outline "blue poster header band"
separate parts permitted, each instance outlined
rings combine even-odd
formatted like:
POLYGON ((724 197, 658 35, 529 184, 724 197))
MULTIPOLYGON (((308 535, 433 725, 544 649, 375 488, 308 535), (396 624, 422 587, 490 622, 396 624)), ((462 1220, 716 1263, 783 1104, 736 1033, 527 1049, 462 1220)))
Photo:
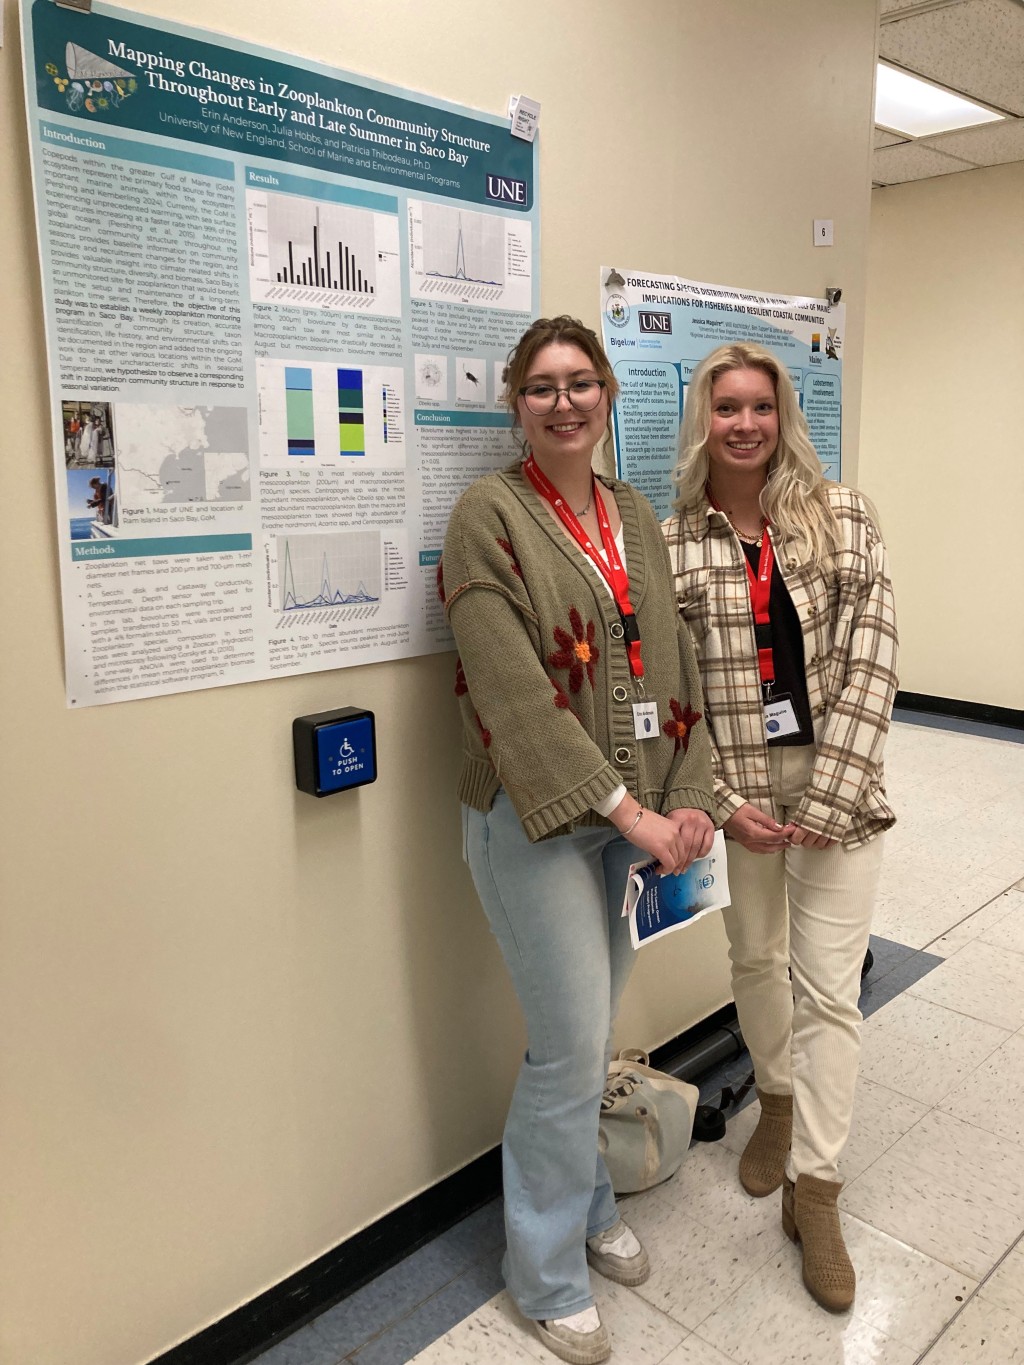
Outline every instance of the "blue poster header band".
POLYGON ((395 197, 312 179, 259 168, 246 167, 245 186, 254 189, 265 189, 278 193, 290 193, 377 211, 398 214, 398 201, 395 197))
POLYGON ((436 193, 480 204, 500 204, 506 212, 529 212, 534 200, 532 144, 511 136, 508 120, 487 121, 437 101, 423 102, 346 73, 282 62, 273 53, 250 45, 228 47, 202 41, 165 22, 157 29, 119 17, 126 12, 98 4, 88 15, 59 7, 47 0, 33 0, 32 18, 37 65, 36 90, 39 107, 76 118, 91 130, 110 126, 180 139, 272 159, 319 167, 330 173, 373 178, 427 194, 436 193), (82 51, 89 74, 80 78, 74 68, 74 52, 82 51))
POLYGON ((135 539, 105 539, 71 543, 72 560, 77 562, 172 555, 197 555, 241 551, 252 552, 252 537, 248 534, 226 534, 222 535, 173 537, 151 537, 135 539))
POLYGON ((457 410, 416 409, 415 414, 415 423, 417 427, 472 427, 511 428, 511 415, 506 412, 473 412, 457 410))
POLYGON ((134 161, 141 164, 156 165, 179 171, 227 180, 234 180, 234 168, 231 163, 203 155, 137 141, 107 136, 105 132, 98 133, 92 129, 80 131, 40 120, 40 137, 43 144, 96 155, 134 161))

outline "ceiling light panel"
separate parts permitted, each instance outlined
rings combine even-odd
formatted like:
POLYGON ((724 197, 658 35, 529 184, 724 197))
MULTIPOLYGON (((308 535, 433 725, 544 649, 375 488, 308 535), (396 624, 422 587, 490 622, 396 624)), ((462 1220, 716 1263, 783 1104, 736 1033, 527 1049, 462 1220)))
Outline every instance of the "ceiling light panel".
POLYGON ((880 61, 877 68, 875 124, 912 137, 922 137, 1001 120, 1004 116, 880 61))

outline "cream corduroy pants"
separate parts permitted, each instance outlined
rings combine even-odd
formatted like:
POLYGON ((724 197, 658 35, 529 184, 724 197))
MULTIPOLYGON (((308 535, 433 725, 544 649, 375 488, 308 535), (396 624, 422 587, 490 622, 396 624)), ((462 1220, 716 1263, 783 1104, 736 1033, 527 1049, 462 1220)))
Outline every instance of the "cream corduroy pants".
MULTIPOLYGON (((860 1047, 858 998, 883 847, 880 835, 859 848, 848 850, 837 843, 822 851, 794 846, 777 855, 752 854, 730 839, 727 844, 732 905, 723 912, 730 945, 733 990, 741 1029, 753 1060, 757 1086, 766 1093, 793 1093, 793 1140, 786 1171, 792 1181, 800 1174, 836 1181, 838 1161, 849 1134, 860 1047)), ((775 818, 782 824, 792 817, 805 790, 814 759, 814 746, 772 748, 770 758, 775 818)))

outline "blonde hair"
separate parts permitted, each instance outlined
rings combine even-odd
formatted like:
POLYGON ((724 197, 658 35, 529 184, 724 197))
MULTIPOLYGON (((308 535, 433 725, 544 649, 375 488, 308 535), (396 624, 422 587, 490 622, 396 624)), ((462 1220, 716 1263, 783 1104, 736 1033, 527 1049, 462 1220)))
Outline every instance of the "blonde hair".
POLYGON ((768 464, 767 482, 760 496, 761 510, 772 526, 773 538, 780 550, 785 546, 800 562, 808 562, 818 569, 829 564, 840 542, 840 530, 827 496, 827 485, 788 371, 773 353, 754 343, 742 342, 721 346, 705 357, 696 370, 688 387, 679 443, 680 455, 673 477, 678 489, 675 506, 679 512, 703 501, 710 470, 707 443, 711 425, 711 397, 713 385, 723 374, 736 369, 759 369, 771 379, 775 391, 779 426, 778 445, 768 464))

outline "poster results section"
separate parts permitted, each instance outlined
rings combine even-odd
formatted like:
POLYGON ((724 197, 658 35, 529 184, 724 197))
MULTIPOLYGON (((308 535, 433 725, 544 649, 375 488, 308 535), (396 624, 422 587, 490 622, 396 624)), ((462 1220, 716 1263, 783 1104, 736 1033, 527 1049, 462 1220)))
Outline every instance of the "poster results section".
POLYGON ((506 463, 515 451, 501 397, 503 360, 539 306, 535 147, 511 136, 508 120, 377 84, 321 65, 100 4, 85 14, 22 0, 26 87, 46 314, 69 705, 75 707, 431 652, 451 645, 436 593, 436 567, 451 506, 471 480, 506 463))
POLYGON ((679 278, 602 267, 600 280, 603 339, 621 389, 612 414, 618 475, 642 490, 662 518, 670 514, 673 495, 672 476, 678 453, 678 433, 690 378, 701 360, 720 345, 742 341, 756 342, 776 355, 788 367, 826 477, 837 481, 841 476, 842 349, 845 335, 845 306, 807 297, 764 294, 679 278))

